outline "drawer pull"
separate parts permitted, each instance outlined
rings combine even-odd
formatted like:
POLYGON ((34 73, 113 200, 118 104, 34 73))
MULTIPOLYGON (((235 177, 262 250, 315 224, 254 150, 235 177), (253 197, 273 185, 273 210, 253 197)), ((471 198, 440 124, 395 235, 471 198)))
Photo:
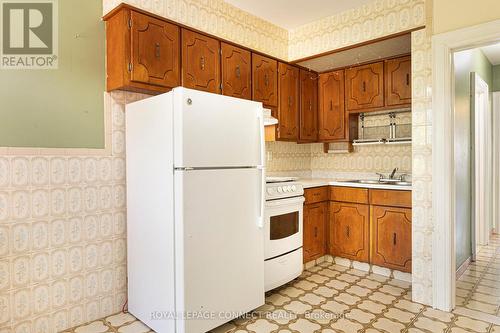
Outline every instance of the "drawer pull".
POLYGON ((393 245, 395 246, 397 243, 397 237, 396 233, 393 233, 393 245))
POLYGON ((156 58, 160 58, 160 43, 156 43, 155 46, 155 54, 156 58))
POLYGON ((201 70, 204 70, 205 68, 205 57, 203 56, 201 56, 200 60, 200 64, 201 70))

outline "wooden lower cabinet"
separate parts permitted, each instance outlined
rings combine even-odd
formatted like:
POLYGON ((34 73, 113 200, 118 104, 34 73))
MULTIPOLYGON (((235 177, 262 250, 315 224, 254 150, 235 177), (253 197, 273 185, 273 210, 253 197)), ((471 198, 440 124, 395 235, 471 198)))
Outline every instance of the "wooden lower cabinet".
POLYGON ((314 260, 325 255, 326 245, 326 224, 328 216, 328 202, 321 202, 317 203, 304 205, 304 219, 303 242, 303 262, 305 263, 309 261, 314 260))
POLYGON ((328 230, 328 245, 330 254, 337 256, 364 262, 369 262, 369 247, 370 243, 369 234, 369 205, 361 204, 338 202, 330 202, 328 230))
POLYGON ((373 264, 390 268, 406 272, 411 272, 412 254, 412 245, 411 232, 412 224, 412 213, 411 209, 403 208, 376 206, 371 206, 371 260, 373 264))

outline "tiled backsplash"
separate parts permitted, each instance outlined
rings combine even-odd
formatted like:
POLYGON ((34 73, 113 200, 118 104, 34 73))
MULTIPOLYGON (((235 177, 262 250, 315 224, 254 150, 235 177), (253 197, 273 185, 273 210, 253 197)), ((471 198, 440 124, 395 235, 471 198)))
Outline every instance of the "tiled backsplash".
MULTIPOLYGON (((389 173, 393 169, 397 167, 400 173, 412 174, 412 146, 408 144, 396 145, 382 145, 354 146, 353 153, 335 154, 324 153, 324 148, 322 143, 308 144, 300 144, 284 142, 268 142, 266 146, 267 150, 267 170, 272 173, 282 173, 286 172, 309 171, 311 176, 341 178, 356 176, 361 178, 376 177, 375 172, 389 173)), ((365 126, 378 126, 387 124, 388 115, 376 115, 378 116, 366 117, 365 126)), ((398 123, 411 124, 411 113, 398 114, 398 123)))

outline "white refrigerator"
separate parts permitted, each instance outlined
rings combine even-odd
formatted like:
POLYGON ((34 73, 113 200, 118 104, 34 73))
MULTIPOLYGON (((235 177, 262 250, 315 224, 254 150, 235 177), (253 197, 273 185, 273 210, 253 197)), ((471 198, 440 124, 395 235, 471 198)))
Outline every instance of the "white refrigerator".
POLYGON ((205 332, 264 304, 264 287, 263 220, 265 176, 265 156, 263 119, 261 103, 182 88, 175 88, 171 92, 126 105, 127 216, 128 276, 128 307, 130 312, 158 333, 192 333, 205 332))

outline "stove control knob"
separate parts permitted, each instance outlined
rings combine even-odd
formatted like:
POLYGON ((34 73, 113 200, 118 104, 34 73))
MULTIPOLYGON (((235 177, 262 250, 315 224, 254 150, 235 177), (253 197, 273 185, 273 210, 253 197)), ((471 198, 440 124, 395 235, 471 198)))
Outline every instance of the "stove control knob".
POLYGON ((278 193, 282 193, 283 192, 283 188, 281 187, 277 187, 277 191, 278 193))
POLYGON ((292 186, 288 186, 288 190, 289 192, 293 192, 294 190, 293 191, 292 186))
POLYGON ((268 194, 272 194, 273 192, 273 188, 268 188, 267 191, 268 194))
POLYGON ((296 186, 294 185, 292 185, 291 188, 294 193, 296 190, 296 186))
POLYGON ((286 186, 283 187, 283 192, 286 192, 284 193, 288 192, 288 187, 286 186))

